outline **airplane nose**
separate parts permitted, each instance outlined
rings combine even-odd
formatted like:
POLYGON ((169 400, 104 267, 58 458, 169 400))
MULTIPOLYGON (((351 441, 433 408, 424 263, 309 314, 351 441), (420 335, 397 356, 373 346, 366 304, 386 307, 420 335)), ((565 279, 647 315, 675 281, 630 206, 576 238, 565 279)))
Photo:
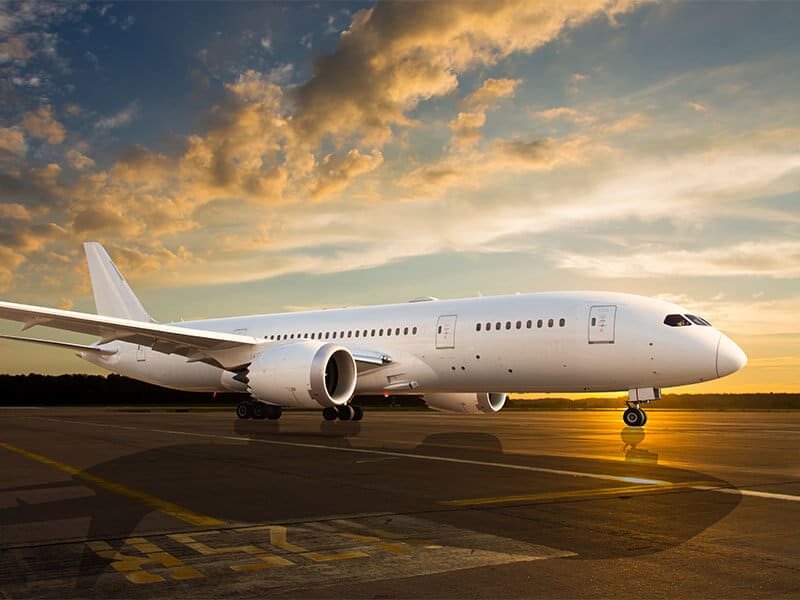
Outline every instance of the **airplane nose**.
POLYGON ((721 333, 717 348, 717 356, 716 365, 718 377, 723 377, 739 370, 744 367, 747 362, 747 356, 739 346, 722 333, 721 333))

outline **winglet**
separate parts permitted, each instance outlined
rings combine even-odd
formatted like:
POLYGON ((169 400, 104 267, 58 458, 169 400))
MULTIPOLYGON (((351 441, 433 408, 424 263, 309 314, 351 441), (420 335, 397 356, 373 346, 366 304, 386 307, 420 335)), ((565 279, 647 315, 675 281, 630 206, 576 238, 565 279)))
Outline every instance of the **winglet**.
POLYGON ((85 242, 84 246, 91 279, 97 314, 107 316, 146 322, 154 322, 134 293, 101 244, 96 242, 85 242))

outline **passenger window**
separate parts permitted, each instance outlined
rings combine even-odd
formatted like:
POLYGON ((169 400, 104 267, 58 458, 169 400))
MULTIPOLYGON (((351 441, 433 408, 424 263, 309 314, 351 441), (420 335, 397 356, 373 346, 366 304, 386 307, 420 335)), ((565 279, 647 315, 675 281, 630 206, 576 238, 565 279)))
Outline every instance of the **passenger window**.
POLYGON ((592 327, 596 326, 596 317, 592 317, 591 320, 591 325, 592 327))
POLYGON ((531 320, 527 320, 526 324, 526 328, 529 329, 533 328, 532 327, 532 322, 531 320))
POLYGON ((348 330, 347 337, 350 338, 352 337, 352 330, 350 330, 349 332, 348 330))
POLYGON ((308 339, 308 333, 304 333, 303 337, 305 338, 303 339, 308 339))
POLYGON ((342 331, 340 333, 340 338, 344 338, 345 337, 345 333, 346 332, 342 331))
POLYGON ((337 332, 335 330, 332 335, 332 338, 335 339, 336 339, 337 336, 337 332))
POLYGON ((391 328, 389 328, 385 331, 387 332, 387 336, 391 336, 392 335, 392 331, 391 328))
POLYGON ((521 329, 522 323, 521 321, 517 321, 516 324, 516 329, 521 329))
POLYGON ((290 339, 294 339, 294 334, 291 334, 290 337, 290 339))
POLYGON ((437 333, 441 334, 442 332, 442 327, 441 325, 439 326, 438 327, 437 333))
POLYGON ((512 329, 511 328, 511 322, 509 321, 507 321, 505 325, 506 330, 512 329))
POLYGON ((315 334, 313 331, 311 334, 311 338, 312 340, 315 339, 315 334))
POLYGON ((561 318, 559 321, 559 325, 560 327, 564 327, 566 322, 564 318, 561 318))
POLYGON ((379 330, 379 334, 377 335, 382 336, 383 336, 383 331, 385 330, 381 329, 379 330))
POLYGON ((325 335, 325 339, 329 339, 330 332, 326 332, 325 335))
POLYGON ((537 328, 542 328, 543 324, 543 322, 540 318, 538 321, 537 319, 537 328))
POLYGON ((485 325, 486 332, 491 330, 491 323, 489 322, 488 321, 485 325))
POLYGON ((501 324, 500 322, 496 322, 495 327, 496 330, 500 330, 501 328, 501 324))
POLYGON ((403 335, 408 335, 409 329, 408 327, 405 327, 403 331, 403 335))
POLYGON ((479 324, 476 324, 476 331, 480 332, 481 330, 481 323, 477 323, 479 324))
POLYGON ((359 336, 360 331, 358 330, 356 330, 355 333, 355 337, 358 338, 359 336))
POLYGON ((415 325, 412 330, 412 334, 415 335, 417 334, 417 328, 415 325))
POLYGON ((395 335, 400 335, 400 328, 396 328, 395 333, 395 335))
POLYGON ((548 327, 551 328, 552 328, 554 324, 554 320, 553 319, 549 319, 548 322, 548 327))
POLYGON ((376 334, 376 331, 377 330, 373 329, 371 331, 371 335, 373 338, 376 334))
POLYGON ((368 334, 368 330, 365 329, 363 332, 363 337, 367 337, 368 334))
POLYGON ((690 326, 691 322, 682 315, 678 314, 672 314, 667 316, 664 320, 664 324, 669 326, 676 327, 690 326))

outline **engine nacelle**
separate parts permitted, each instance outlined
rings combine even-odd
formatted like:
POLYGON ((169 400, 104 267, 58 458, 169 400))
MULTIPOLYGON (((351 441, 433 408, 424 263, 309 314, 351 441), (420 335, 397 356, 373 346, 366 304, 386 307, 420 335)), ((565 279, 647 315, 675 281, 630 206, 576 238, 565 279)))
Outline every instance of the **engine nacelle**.
POLYGON ((298 342, 268 349, 257 354, 247 370, 248 390, 254 398, 272 404, 288 407, 313 408, 344 405, 352 398, 356 386, 357 372, 354 358, 348 350, 338 345, 309 342, 298 342))
POLYGON ((428 407, 438 410, 466 414, 497 413, 504 407, 507 397, 507 393, 433 393, 424 395, 424 399, 428 407))

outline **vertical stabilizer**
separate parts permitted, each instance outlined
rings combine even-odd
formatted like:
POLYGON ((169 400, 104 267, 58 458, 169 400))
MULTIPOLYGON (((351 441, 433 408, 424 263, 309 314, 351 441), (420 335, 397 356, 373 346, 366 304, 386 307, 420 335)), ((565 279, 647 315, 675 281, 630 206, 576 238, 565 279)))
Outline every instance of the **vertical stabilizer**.
POLYGON ((85 242, 84 246, 91 279, 97 314, 139 321, 154 322, 123 277, 101 244, 96 242, 85 242))

